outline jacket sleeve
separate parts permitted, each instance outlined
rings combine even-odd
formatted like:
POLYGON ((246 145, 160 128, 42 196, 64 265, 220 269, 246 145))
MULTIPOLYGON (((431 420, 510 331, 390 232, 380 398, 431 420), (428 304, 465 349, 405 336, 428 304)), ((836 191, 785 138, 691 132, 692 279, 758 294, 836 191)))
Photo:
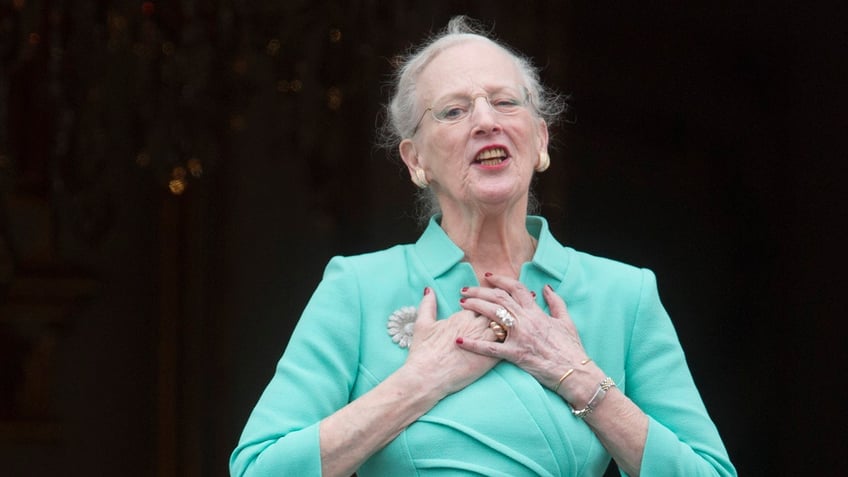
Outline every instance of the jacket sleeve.
POLYGON ((642 285, 626 363, 626 394, 649 416, 649 427, 642 461, 641 474, 652 476, 736 476, 736 471, 730 461, 715 425, 709 417, 692 377, 674 327, 659 298, 654 273, 642 269, 642 285))
POLYGON ((276 368, 275 373, 249 417, 238 444, 230 459, 230 472, 232 476, 321 475, 319 439, 319 421, 347 404, 356 375, 359 358, 360 321, 361 314, 360 296, 355 275, 344 258, 336 257, 327 266, 322 280, 306 307, 276 368))

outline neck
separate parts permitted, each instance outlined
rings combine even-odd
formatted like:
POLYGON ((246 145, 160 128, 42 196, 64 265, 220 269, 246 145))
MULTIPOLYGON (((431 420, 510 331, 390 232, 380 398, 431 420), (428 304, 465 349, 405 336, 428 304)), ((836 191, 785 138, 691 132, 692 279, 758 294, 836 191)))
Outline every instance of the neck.
POLYGON ((488 215, 476 213, 456 214, 443 214, 441 225, 450 238, 465 252, 465 260, 471 264, 483 284, 483 275, 487 272, 510 276, 517 279, 523 264, 531 260, 535 251, 536 241, 526 230, 526 213, 524 208, 521 212, 503 213, 488 215))

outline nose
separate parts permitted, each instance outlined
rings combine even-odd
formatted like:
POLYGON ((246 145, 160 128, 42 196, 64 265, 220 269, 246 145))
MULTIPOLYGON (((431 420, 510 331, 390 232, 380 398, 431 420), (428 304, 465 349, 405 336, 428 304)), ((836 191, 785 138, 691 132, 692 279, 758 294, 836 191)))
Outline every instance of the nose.
POLYGON ((491 105, 487 97, 483 95, 478 95, 472 99, 472 104, 471 119, 473 126, 474 134, 485 134, 500 130, 500 126, 498 120, 498 114, 491 105))

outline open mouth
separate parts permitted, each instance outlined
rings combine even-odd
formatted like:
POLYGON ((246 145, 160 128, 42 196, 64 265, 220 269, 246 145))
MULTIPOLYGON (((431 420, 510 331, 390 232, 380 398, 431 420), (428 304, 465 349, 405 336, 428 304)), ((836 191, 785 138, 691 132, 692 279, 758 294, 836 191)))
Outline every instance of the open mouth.
POLYGON ((485 166, 495 166, 501 164, 508 156, 507 152, 504 148, 498 147, 494 147, 480 152, 475 159, 475 163, 485 166))

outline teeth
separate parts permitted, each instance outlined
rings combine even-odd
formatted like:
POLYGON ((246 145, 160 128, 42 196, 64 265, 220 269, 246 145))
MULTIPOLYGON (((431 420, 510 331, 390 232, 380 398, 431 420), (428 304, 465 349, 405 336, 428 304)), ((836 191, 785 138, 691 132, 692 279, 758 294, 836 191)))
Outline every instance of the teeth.
MULTIPOLYGON (((506 151, 502 148, 492 148, 494 149, 489 149, 482 152, 477 156, 476 160, 481 162, 486 161, 497 158, 498 159, 503 159, 507 157, 506 151)), ((496 161, 498 162, 493 162, 496 164, 501 161, 496 161)))
POLYGON ((504 161, 501 160, 503 159, 488 159, 490 160, 485 160, 479 161, 479 164, 486 166, 493 166, 499 164, 504 161))

